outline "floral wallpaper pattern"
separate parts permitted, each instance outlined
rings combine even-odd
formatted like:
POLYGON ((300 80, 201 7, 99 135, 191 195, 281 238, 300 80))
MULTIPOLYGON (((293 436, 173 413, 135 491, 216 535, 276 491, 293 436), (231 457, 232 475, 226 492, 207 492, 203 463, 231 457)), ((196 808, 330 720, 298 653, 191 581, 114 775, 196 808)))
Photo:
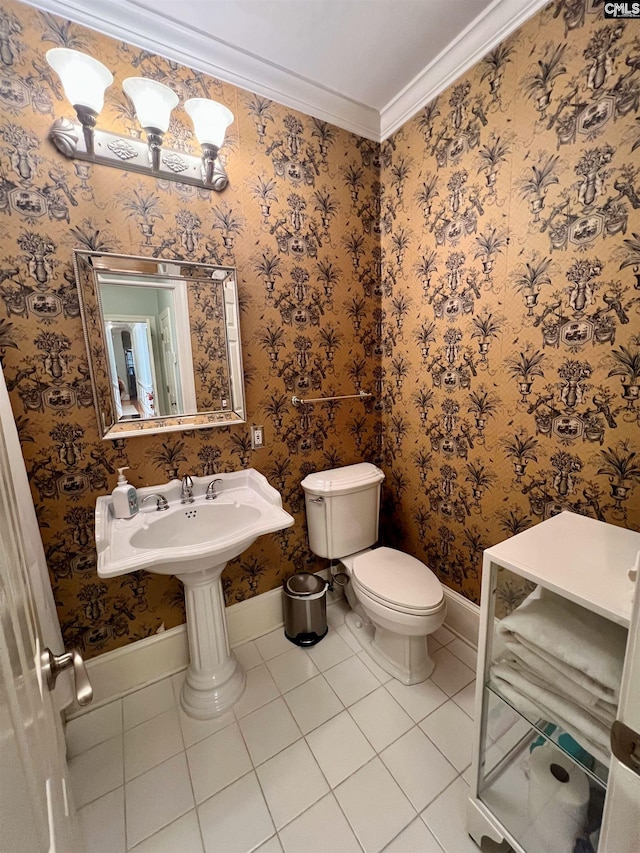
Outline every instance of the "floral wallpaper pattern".
MULTIPOLYGON (((373 227, 380 170, 376 146, 339 129, 150 54, 16 2, 6 2, 0 12, 0 354, 22 442, 65 641, 83 648, 87 658, 184 622, 183 591, 177 579, 139 572, 105 582, 97 576, 93 532, 95 498, 115 487, 117 466, 130 465, 129 480, 136 486, 161 483, 185 473, 204 475, 253 466, 281 491, 285 508, 296 516, 296 527, 263 538, 227 567, 222 580, 228 605, 276 587, 292 572, 321 566, 308 551, 300 480, 309 472, 362 460, 382 461, 381 415, 370 401, 294 407, 290 396, 342 394, 371 389, 382 357, 376 353, 380 302, 373 259, 380 240, 373 227), (226 428, 101 441, 94 411, 72 261, 73 248, 236 266, 238 272, 248 423, 226 428), (63 158, 46 138, 54 118, 74 115, 43 55, 52 46, 72 47, 94 54, 114 72, 115 83, 108 91, 99 126, 135 134, 138 125, 120 84, 130 74, 149 76, 172 86, 182 99, 199 95, 223 101, 236 116, 223 151, 231 186, 221 194, 63 158), (252 452, 249 424, 264 424, 266 448, 252 452)), ((217 373, 214 350, 223 345, 214 303, 199 305, 206 320, 194 347, 198 384, 214 400, 223 395, 229 379, 217 373)), ((188 117, 177 107, 165 143, 171 148, 197 151, 188 117)))
POLYGON ((231 385, 227 360, 227 338, 224 309, 224 298, 222 284, 214 287, 203 287, 201 283, 190 283, 187 287, 187 295, 192 333, 192 341, 195 391, 198 410, 208 411, 225 409, 231 405, 231 385))
MULTIPOLYGON (((565 508, 634 529, 640 527, 640 185, 638 111, 640 104, 640 29, 635 22, 605 22, 595 0, 555 0, 380 146, 255 95, 10 0, 0 11, 0 352, 20 433, 65 639, 91 656, 183 622, 183 595, 177 580, 141 573, 103 582, 96 574, 92 527, 95 498, 115 486, 115 466, 128 464, 133 485, 156 484, 183 473, 202 474, 253 466, 267 476, 296 518, 296 527, 259 540, 222 575, 228 605, 275 587, 292 571, 320 567, 308 551, 300 480, 310 471, 367 459, 386 469, 382 537, 428 562, 445 584, 478 601, 482 549, 565 508), (220 429, 102 442, 97 432, 71 259, 73 247, 237 266, 249 424, 220 429), (71 114, 43 53, 58 44, 89 51, 115 72, 100 126, 135 134, 137 124, 120 82, 133 72, 165 81, 183 98, 204 95, 225 102, 237 117, 222 151, 232 183, 222 195, 63 159, 46 139, 52 119, 71 114), (373 391, 372 399, 292 407, 290 397, 352 393, 373 391), (264 423, 267 448, 251 451, 250 423, 264 423)), ((190 123, 178 107, 166 141, 173 148, 192 150, 190 123)), ((215 381, 202 358, 202 382, 215 381)), ((505 600, 522 592, 505 589, 505 600)))
POLYGON ((478 602, 482 549, 565 509, 636 529, 640 526, 640 174, 638 116, 640 101, 640 27, 637 21, 604 21, 601 6, 588 0, 556 0, 503 43, 393 135, 382 178, 382 267, 386 458, 394 488, 388 496, 394 540, 431 565, 446 584, 478 602))

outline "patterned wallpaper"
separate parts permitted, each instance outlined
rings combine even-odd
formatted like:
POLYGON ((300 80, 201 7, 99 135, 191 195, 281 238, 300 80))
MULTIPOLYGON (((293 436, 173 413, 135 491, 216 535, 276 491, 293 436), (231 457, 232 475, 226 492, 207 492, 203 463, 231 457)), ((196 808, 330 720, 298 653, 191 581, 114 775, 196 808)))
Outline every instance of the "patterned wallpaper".
MULTIPOLYGON (((565 509, 637 530, 640 525, 640 155, 640 22, 603 21, 602 5, 586 0, 556 0, 395 133, 384 166, 381 197, 383 321, 386 457, 393 487, 388 493, 389 533, 397 543, 434 567, 443 582, 475 601, 479 601, 482 549, 565 509)), ((502 593, 505 605, 521 592, 507 587, 502 593)))
MULTIPOLYGON (((640 525, 640 319, 640 131, 640 29, 635 22, 604 22, 594 0, 556 0, 380 146, 176 64, 11 1, 0 10, 0 237, 0 352, 21 436, 66 643, 80 645, 89 657, 183 622, 183 591, 174 579, 141 573, 106 582, 96 576, 92 529, 95 498, 114 487, 116 465, 130 464, 133 485, 156 484, 186 472, 202 475, 251 466, 266 474, 296 518, 296 527, 262 539, 226 569, 223 579, 228 604, 274 588, 292 571, 318 567, 308 551, 300 480, 310 471, 367 459, 382 465, 387 473, 382 529, 385 539, 426 560, 447 585, 478 601, 482 549, 564 508, 637 529, 640 525), (102 442, 97 433, 71 261, 74 246, 237 266, 249 423, 264 423, 267 448, 251 452, 248 426, 102 442), (236 117, 223 151, 232 184, 222 195, 63 159, 45 138, 53 118, 72 114, 43 55, 56 44, 87 50, 115 72, 100 126, 133 132, 136 126, 120 81, 135 73, 171 84, 182 98, 206 95, 228 104, 236 117), (292 408, 289 397, 351 392, 373 390, 373 400, 292 408)), ((178 107, 166 144, 191 149, 190 122, 178 107)))
MULTIPOLYGON (((253 466, 281 491, 285 508, 297 518, 294 528, 262 538, 224 571, 223 582, 228 605, 276 587, 293 571, 320 567, 308 551, 301 480, 311 471, 364 460, 382 462, 381 414, 371 400, 293 408, 290 396, 344 394, 372 388, 380 372, 376 208, 380 169, 377 146, 336 128, 153 55, 12 1, 0 8, 0 353, 20 433, 66 644, 80 646, 89 657, 184 622, 183 593, 178 580, 140 572, 105 582, 96 575, 92 520, 96 498, 115 487, 116 466, 130 465, 129 480, 136 486, 158 484, 185 473, 206 475, 253 466), (103 442, 97 431, 72 264, 73 247, 237 266, 248 414, 248 425, 103 442), (43 55, 52 46, 73 47, 93 54, 115 73, 99 126, 131 133, 137 126, 121 86, 125 76, 146 75, 171 85, 182 99, 203 95, 227 104, 236 117, 222 151, 230 178, 230 188, 220 194, 62 158, 46 138, 54 118, 74 115, 43 55), (266 448, 253 452, 250 445, 249 423, 264 424, 266 448)), ((196 151, 189 118, 178 107, 166 139, 168 147, 196 151)), ((216 397, 224 380, 198 351, 199 379, 216 397)), ((216 346, 213 326, 204 331, 203 346, 216 346)))
POLYGON ((226 354, 227 350, 227 336, 225 323, 223 286, 221 282, 213 288, 190 282, 187 287, 187 297, 193 338, 192 343, 196 400, 200 411, 219 410, 231 406, 231 386, 226 354))

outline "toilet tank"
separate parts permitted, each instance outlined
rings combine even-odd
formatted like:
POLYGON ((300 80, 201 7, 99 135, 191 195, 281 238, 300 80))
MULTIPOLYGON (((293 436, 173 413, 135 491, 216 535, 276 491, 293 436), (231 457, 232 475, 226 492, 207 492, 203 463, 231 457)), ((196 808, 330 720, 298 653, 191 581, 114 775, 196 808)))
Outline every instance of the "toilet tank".
POLYGON ((309 544, 311 551, 320 557, 338 559, 372 546, 377 541, 381 484, 384 478, 383 472, 371 463, 359 463, 343 467, 309 474, 301 483, 305 493, 305 498, 309 544))

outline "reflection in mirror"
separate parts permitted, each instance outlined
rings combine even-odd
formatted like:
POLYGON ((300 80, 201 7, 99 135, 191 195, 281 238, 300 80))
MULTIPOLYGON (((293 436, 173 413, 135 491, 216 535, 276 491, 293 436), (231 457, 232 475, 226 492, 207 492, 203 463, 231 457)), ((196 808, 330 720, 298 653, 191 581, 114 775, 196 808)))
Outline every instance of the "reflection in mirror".
MULTIPOLYGON (((156 287, 154 283, 130 285, 128 277, 95 271, 107 335, 106 339, 113 390, 119 420, 195 413, 197 409, 188 313, 184 298, 186 282, 171 282, 165 287, 156 287)), ((223 409, 219 396, 218 405, 209 407, 223 409)))
POLYGON ((244 394, 235 269, 231 268, 82 251, 76 250, 75 267, 99 424, 104 438, 114 439, 139 434, 225 425, 245 421, 244 394))

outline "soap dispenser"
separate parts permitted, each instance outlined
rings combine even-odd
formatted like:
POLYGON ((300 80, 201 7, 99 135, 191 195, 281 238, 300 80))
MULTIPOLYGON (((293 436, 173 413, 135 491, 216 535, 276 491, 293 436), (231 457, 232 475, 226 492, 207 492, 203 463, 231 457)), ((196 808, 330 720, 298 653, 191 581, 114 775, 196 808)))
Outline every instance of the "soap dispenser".
POLYGON ((135 515, 138 511, 138 501, 136 489, 128 482, 123 473, 124 470, 128 470, 128 465, 117 469, 119 474, 117 484, 112 493, 114 515, 118 518, 129 518, 135 515))

